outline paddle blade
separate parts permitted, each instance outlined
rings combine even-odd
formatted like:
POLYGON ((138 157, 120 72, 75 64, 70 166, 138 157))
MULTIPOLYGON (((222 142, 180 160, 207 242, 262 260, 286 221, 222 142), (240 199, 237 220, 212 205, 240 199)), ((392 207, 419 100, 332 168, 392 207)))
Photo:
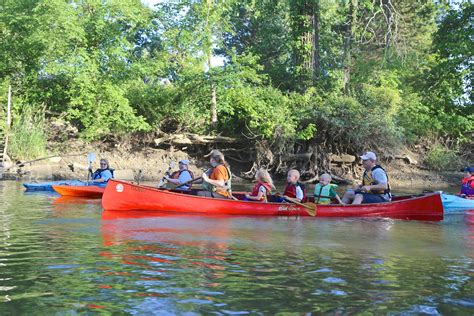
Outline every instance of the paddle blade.
POLYGON ((316 204, 314 203, 305 203, 303 204, 305 208, 305 209, 308 214, 308 215, 312 216, 316 216, 317 208, 316 204))
POLYGON ((161 179, 158 185, 156 186, 159 188, 160 188, 164 187, 165 183, 165 180, 161 179))
POLYGON ((88 158, 88 163, 90 164, 95 160, 96 156, 96 154, 92 152, 90 153, 88 153, 87 160, 88 158))

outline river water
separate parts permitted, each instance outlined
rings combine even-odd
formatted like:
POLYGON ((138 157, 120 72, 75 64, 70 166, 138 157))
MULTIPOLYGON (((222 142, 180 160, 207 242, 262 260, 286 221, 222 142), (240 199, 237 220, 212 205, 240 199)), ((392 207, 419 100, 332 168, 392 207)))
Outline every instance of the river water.
POLYGON ((178 216, 119 218, 103 216, 99 200, 65 200, 54 194, 40 193, 25 193, 20 183, 0 180, 0 315, 63 315, 86 314, 182 315, 215 314, 219 315, 262 314, 407 314, 474 314, 474 219, 462 214, 448 216, 443 222, 425 222, 372 219, 283 218, 178 216))

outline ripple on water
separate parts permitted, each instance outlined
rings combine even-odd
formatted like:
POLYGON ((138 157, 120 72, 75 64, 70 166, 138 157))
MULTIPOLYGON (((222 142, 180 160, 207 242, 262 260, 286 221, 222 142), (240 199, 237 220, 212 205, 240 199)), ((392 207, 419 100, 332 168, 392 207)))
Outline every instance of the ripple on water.
POLYGON ((341 284, 346 283, 346 281, 340 278, 333 277, 329 277, 322 280, 324 281, 324 282, 337 284, 341 284))
POLYGON ((441 315, 437 308, 434 306, 420 305, 416 305, 418 306, 414 306, 412 309, 405 312, 402 312, 401 315, 410 315, 417 314, 436 315, 441 315))
POLYGON ((440 223, 350 219, 282 219, 247 217, 227 217, 171 216, 101 221, 100 205, 87 202, 60 208, 49 197, 41 195, 25 195, 17 190, 16 183, 0 183, 0 224, 1 301, 10 300, 9 304, 0 304, 0 314, 9 314, 11 308, 22 314, 86 314, 90 313, 147 315, 256 314, 357 313, 363 311, 375 314, 448 314, 452 311, 467 314, 473 310, 472 281, 474 243, 470 242, 474 229, 463 221, 448 221, 440 223))
POLYGON ((448 298, 443 300, 446 303, 450 304, 457 305, 470 308, 474 308, 474 298, 472 299, 456 299, 448 298))
POLYGON ((344 296, 348 294, 345 291, 341 290, 332 290, 331 289, 330 294, 337 296, 344 296))
POLYGON ((312 271, 309 272, 313 273, 324 273, 333 272, 333 270, 329 268, 320 268, 320 269, 312 271))

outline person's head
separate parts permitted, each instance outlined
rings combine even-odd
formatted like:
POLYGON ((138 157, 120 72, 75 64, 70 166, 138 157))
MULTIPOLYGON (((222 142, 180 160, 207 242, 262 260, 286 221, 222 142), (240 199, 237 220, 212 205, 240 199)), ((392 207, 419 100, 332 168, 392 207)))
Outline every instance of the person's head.
POLYGON ((474 167, 468 167, 470 166, 464 168, 464 172, 466 177, 470 177, 470 176, 474 175, 474 167))
POLYGON ((105 169, 109 168, 109 163, 107 159, 103 158, 101 159, 100 160, 100 169, 105 169))
POLYGON ((222 164, 223 165, 225 165, 226 164, 224 156, 219 150, 212 150, 209 155, 210 157, 210 163, 212 167, 215 167, 222 164))
POLYGON ((261 168, 256 172, 255 176, 256 180, 262 182, 270 184, 271 187, 275 187, 274 186, 273 182, 269 173, 266 169, 262 168, 261 168))
POLYGON ((187 170, 189 167, 189 160, 184 159, 179 161, 179 169, 182 170, 187 170))
POLYGON ((289 183, 296 184, 300 178, 300 174, 298 170, 294 169, 292 169, 288 171, 287 178, 287 182, 289 183))
POLYGON ((330 183, 332 178, 331 177, 328 173, 323 173, 323 174, 319 176, 319 183, 323 186, 325 186, 330 183))
POLYGON ((376 164, 377 157, 376 156, 374 152, 368 151, 361 156, 360 157, 362 160, 363 167, 367 170, 371 170, 376 164))

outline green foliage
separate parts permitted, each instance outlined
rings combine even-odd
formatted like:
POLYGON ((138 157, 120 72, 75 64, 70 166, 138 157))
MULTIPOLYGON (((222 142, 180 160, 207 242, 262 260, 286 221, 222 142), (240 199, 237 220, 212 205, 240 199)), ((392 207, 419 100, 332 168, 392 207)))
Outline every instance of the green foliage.
POLYGON ((430 107, 422 103, 421 97, 415 93, 408 93, 403 96, 403 100, 396 118, 395 117, 396 124, 403 129, 405 138, 409 144, 416 143, 421 138, 432 138, 441 130, 442 126, 440 122, 432 115, 430 107))
POLYGON ((279 90, 266 86, 268 87, 242 87, 232 88, 228 90, 221 101, 223 103, 221 129, 231 132, 231 128, 236 128, 244 134, 248 134, 253 137, 258 136, 269 139, 275 136, 275 133, 285 136, 293 135, 296 127, 295 120, 288 106, 288 98, 281 94, 279 90))
POLYGON ((70 3, 58 0, 40 2, 22 0, 5 4, 5 10, 0 15, 0 22, 7 26, 0 38, 0 43, 4 43, 18 53, 7 52, 8 62, 0 65, 0 73, 4 71, 15 76, 15 83, 19 96, 30 104, 44 104, 52 115, 66 114, 67 118, 78 125, 84 138, 93 139, 112 133, 128 132, 148 129, 148 125, 129 105, 121 86, 131 74, 129 67, 135 45, 135 35, 141 27, 150 22, 147 18, 149 12, 137 1, 130 0, 126 1, 106 3, 99 1, 88 1, 77 3, 70 3), (6 35, 21 36, 22 47, 12 47, 6 40, 6 35), (17 67, 11 70, 11 64, 17 67))
POLYGON ((87 139, 92 139, 112 133, 124 133, 128 131, 133 131, 148 130, 149 126, 142 117, 137 117, 134 110, 129 106, 128 101, 124 96, 124 92, 118 87, 107 82, 100 84, 93 85, 91 81, 86 81, 79 85, 77 90, 73 90, 70 102, 70 107, 67 113, 67 117, 73 121, 78 122, 83 128, 83 136, 87 139))
POLYGON ((452 170, 457 169, 456 158, 456 152, 445 147, 439 144, 435 144, 426 155, 425 160, 426 165, 435 170, 452 170))
POLYGON ((314 123, 310 123, 303 129, 297 132, 296 137, 297 139, 302 140, 308 140, 313 139, 316 133, 317 129, 316 125, 314 123))
POLYGON ((45 155, 46 149, 46 143, 47 141, 45 133, 44 116, 44 109, 36 109, 29 105, 24 104, 21 113, 16 113, 14 122, 12 123, 12 127, 10 135, 8 151, 9 154, 12 158, 22 160, 31 160, 45 155))
POLYGON ((438 137, 455 139, 454 144, 466 143, 470 139, 466 132, 473 129, 472 90, 472 3, 463 2, 459 7, 445 8, 435 24, 438 5, 433 1, 399 0, 388 6, 373 0, 345 1, 326 0, 310 1, 265 1, 261 0, 203 1, 161 1, 152 12, 138 0, 106 1, 19 0, 4 2, 0 14, 0 76, 2 80, 0 102, 4 103, 6 81, 14 86, 14 113, 24 113, 23 104, 44 109, 48 116, 64 118, 77 127, 84 139, 91 140, 109 135, 156 129, 233 135, 268 140, 283 138, 294 143, 314 142, 324 143, 335 151, 359 151, 363 148, 392 148, 406 141, 410 143, 438 137), (213 67, 212 62, 216 55, 223 58, 224 66, 213 67), (217 112, 218 123, 210 122, 214 108, 217 112))

